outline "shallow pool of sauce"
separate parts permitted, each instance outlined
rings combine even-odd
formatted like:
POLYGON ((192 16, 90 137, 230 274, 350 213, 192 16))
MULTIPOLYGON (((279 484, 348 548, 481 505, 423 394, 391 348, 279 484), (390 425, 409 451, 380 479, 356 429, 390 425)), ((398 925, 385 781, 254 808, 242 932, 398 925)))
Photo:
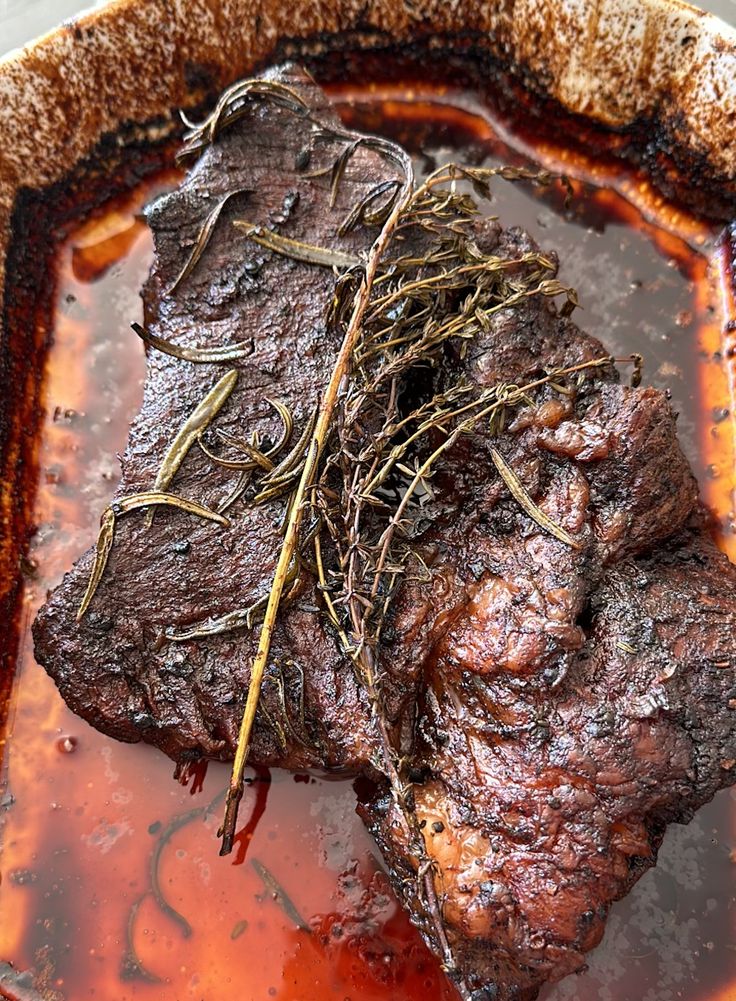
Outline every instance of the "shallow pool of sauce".
MULTIPOLYGON (((356 793, 350 780, 278 772, 251 774, 240 813, 241 829, 233 856, 219 858, 217 833, 228 770, 219 764, 172 778, 172 762, 150 747, 122 745, 95 732, 66 709, 51 681, 33 660, 29 626, 46 593, 95 538, 100 511, 115 488, 129 421, 141 403, 144 355, 128 324, 142 316, 138 292, 152 259, 149 233, 138 215, 146 201, 177 183, 173 170, 86 219, 59 249, 54 341, 47 367, 35 538, 27 561, 21 644, 8 718, 0 793, 0 960, 31 971, 66 1001, 148 999, 159 1001, 374 1001, 455 998, 455 993, 395 902, 375 848, 355 814, 356 793)), ((557 195, 499 182, 490 211, 529 230, 542 246, 560 252, 562 279, 576 286, 583 306, 576 320, 614 352, 645 354, 645 381, 669 389, 679 416, 679 434, 717 521, 714 529, 721 545, 733 554, 733 429, 728 374, 723 362, 724 287, 715 232, 654 195, 639 178, 512 134, 471 96, 395 84, 356 91, 333 87, 333 96, 347 124, 388 134, 410 145, 421 170, 449 158, 486 162, 525 162, 526 157, 579 178, 569 207, 557 195)), ((612 912, 604 942, 591 956, 588 972, 545 990, 546 1001, 697 1001, 732 1001, 736 996, 736 794, 725 790, 686 827, 670 827, 657 865, 612 912)), ((23 989, 0 987, 0 996, 24 998, 23 989)))

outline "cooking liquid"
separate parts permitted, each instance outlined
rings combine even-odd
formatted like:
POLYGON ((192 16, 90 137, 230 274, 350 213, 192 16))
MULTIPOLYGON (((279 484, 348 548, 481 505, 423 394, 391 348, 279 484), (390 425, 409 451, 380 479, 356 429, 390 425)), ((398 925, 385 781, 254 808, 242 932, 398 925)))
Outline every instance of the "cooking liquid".
MULTIPOLYGON (((96 538, 99 515, 116 486, 129 421, 140 406, 145 365, 142 347, 128 325, 142 316, 139 290, 151 262, 151 237, 138 215, 143 204, 177 182, 171 170, 87 218, 59 248, 53 348, 47 364, 35 537, 29 554, 21 622, 22 638, 8 716, 0 810, 5 813, 0 875, 0 958, 34 974, 67 1001, 147 999, 158 1001, 374 1001, 453 998, 457 996, 393 897, 377 851, 355 814, 356 795, 351 780, 277 772, 249 773, 234 854, 219 858, 217 833, 229 768, 200 765, 174 780, 172 762, 150 747, 117 743, 93 730, 67 710, 50 679, 34 662, 29 627, 48 590, 96 538)), ((574 199, 566 208, 558 193, 497 181, 491 210, 507 225, 520 225, 561 257, 560 279, 576 287, 583 307, 576 320, 615 353, 643 352, 646 382, 672 390, 681 440, 716 519, 718 542, 736 557, 732 530, 733 430, 728 376, 722 358, 725 287, 715 230, 665 203, 636 175, 509 131, 472 95, 395 83, 360 89, 330 88, 346 124, 397 138, 415 153, 419 171, 450 159, 479 163, 536 161, 576 177, 574 199)), ((543 998, 613 1001, 725 1001, 736 997, 736 793, 726 790, 700 811, 690 826, 669 828, 657 868, 647 873, 627 898, 613 907, 603 944, 591 954, 588 972, 545 989, 543 998)), ((0 996, 23 998, 23 988, 0 987, 0 996)))

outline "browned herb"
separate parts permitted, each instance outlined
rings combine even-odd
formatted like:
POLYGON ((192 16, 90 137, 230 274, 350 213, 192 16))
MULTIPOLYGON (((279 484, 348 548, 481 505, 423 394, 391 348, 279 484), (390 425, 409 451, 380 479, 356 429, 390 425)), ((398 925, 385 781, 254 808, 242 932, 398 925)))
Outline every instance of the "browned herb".
POLYGON ((278 445, 266 452, 261 451, 260 449, 246 442, 233 439, 224 432, 219 430, 215 432, 223 442, 231 444, 241 452, 248 456, 255 467, 269 473, 274 469, 275 464, 271 456, 276 456, 281 449, 282 445, 278 445))
POLYGON ((354 299, 353 308, 333 370, 319 407, 317 419, 292 504, 260 634, 257 653, 252 667, 249 688, 235 757, 222 832, 223 841, 220 853, 229 853, 232 847, 238 804, 242 794, 243 774, 265 666, 269 654, 275 621, 289 570, 297 550, 305 497, 314 480, 322 451, 331 428, 340 386, 350 369, 354 347, 360 335, 362 319, 368 304, 373 280, 393 229, 398 221, 403 201, 409 197, 413 183, 413 171, 410 159, 403 151, 393 146, 390 156, 403 164, 404 180, 403 200, 399 200, 373 244, 366 263, 364 275, 354 299))
POLYGON ((251 471, 260 467, 269 470, 273 468, 273 464, 265 455, 255 448, 251 450, 252 457, 246 460, 240 459, 235 460, 222 457, 211 452, 204 442, 201 433, 197 438, 197 442, 200 448, 203 452, 213 463, 224 468, 243 471, 251 471))
POLYGON ((254 499, 254 504, 263 503, 288 491, 301 474, 305 460, 305 452, 313 435, 318 415, 318 409, 314 408, 299 438, 287 455, 270 471, 260 481, 260 490, 254 499))
POLYGON ((252 861, 253 867, 261 880, 266 890, 274 901, 278 904, 290 920, 300 929, 311 934, 311 928, 301 915, 292 900, 270 870, 255 857, 252 861))
POLYGON ((243 495, 249 484, 251 477, 251 470, 244 470, 239 476, 232 488, 223 500, 218 507, 218 512, 223 514, 229 510, 243 495))
MULTIPOLYGON (((238 372, 234 369, 225 374, 205 396, 184 422, 165 454, 154 482, 154 491, 166 491, 190 449, 194 445, 202 431, 207 428, 220 411, 233 391, 238 378, 238 372)), ((146 519, 146 526, 150 528, 153 518, 152 511, 146 519)))
POLYGON ((264 452, 260 448, 260 434, 256 431, 252 432, 250 442, 244 441, 216 427, 215 434, 222 442, 234 448, 242 454, 249 456, 247 460, 228 460, 214 454, 204 445, 200 436, 198 440, 204 451, 216 464, 241 471, 235 484, 219 506, 219 512, 224 513, 240 498, 251 481, 253 472, 259 469, 268 472, 274 470, 274 460, 288 443, 293 431, 293 418, 287 407, 278 401, 265 398, 267 402, 275 409, 281 418, 283 427, 280 438, 271 448, 264 452))
POLYGON ((148 983, 156 984, 162 982, 159 976, 147 969, 137 953, 135 946, 135 926, 138 912, 141 905, 148 895, 146 892, 142 897, 135 901, 130 909, 126 926, 126 951, 121 962, 120 975, 121 979, 126 981, 138 979, 148 983))
POLYGON ((337 156, 334 161, 330 172, 331 176, 330 195, 330 208, 334 208, 336 202, 341 181, 343 177, 349 161, 352 157, 360 144, 360 140, 356 138, 346 144, 337 156))
POLYGON ((558 525, 541 510, 535 503, 521 481, 513 470, 496 448, 491 447, 490 452, 493 463, 514 498, 528 515, 541 527, 550 534, 567 545, 575 549, 581 549, 581 544, 572 538, 562 527, 558 525))
POLYGON ((240 189, 225 195, 207 216, 200 230, 191 253, 172 285, 167 289, 166 294, 172 295, 178 288, 192 273, 209 243, 223 209, 229 200, 234 196, 249 193, 248 189, 240 189))
POLYGON ((116 515, 128 513, 139 509, 160 506, 170 506, 198 516, 206 520, 210 520, 227 527, 230 523, 224 516, 197 502, 186 499, 170 493, 159 491, 153 491, 133 495, 129 495, 113 502, 111 509, 116 515))
POLYGON ((637 652, 636 648, 632 645, 626 641, 620 640, 616 644, 618 648, 627 653, 632 654, 636 654, 637 652))
POLYGON ((287 748, 286 733, 300 745, 314 747, 316 746, 306 739, 305 704, 305 683, 304 672, 301 665, 289 659, 285 664, 277 662, 275 671, 270 678, 276 691, 280 721, 271 720, 278 732, 285 753, 287 748), (297 676, 296 683, 293 678, 288 681, 289 691, 293 696, 298 688, 298 730, 293 723, 287 697, 287 682, 283 669, 288 666, 297 676))
POLYGON ((251 605, 242 609, 238 609, 219 617, 198 623, 187 629, 179 631, 170 628, 165 631, 165 637, 171 641, 179 642, 232 632, 245 628, 249 630, 253 628, 259 614, 263 611, 267 599, 259 598, 251 605))
POLYGON ((277 81, 259 78, 255 78, 239 82, 226 90, 221 96, 212 112, 205 121, 197 125, 191 125, 188 133, 185 137, 185 144, 177 158, 183 160, 198 155, 217 138, 219 134, 249 112, 249 104, 254 100, 267 100, 273 105, 282 107, 293 113, 308 117, 309 109, 299 94, 293 89, 277 81))
POLYGON ((393 207, 396 199, 401 191, 401 185, 398 180, 390 179, 374 186, 350 211, 338 228, 337 232, 339 236, 343 236, 355 229, 358 225, 373 226, 382 225, 393 207))
POLYGON ((274 470, 274 459, 289 441, 293 430, 293 419, 287 407, 278 401, 265 398, 267 402, 275 409, 281 418, 283 426, 280 438, 266 453, 257 448, 258 434, 254 432, 251 443, 239 439, 221 429, 215 429, 215 434, 222 442, 231 446, 247 456, 246 460, 239 459, 235 460, 216 455, 209 450, 202 439, 203 432, 199 433, 197 440, 203 452, 216 464, 226 468, 245 471, 262 470, 270 475, 274 470))
POLYGON ((96 591, 105 570, 114 539, 115 521, 115 514, 111 508, 107 508, 102 514, 100 524, 101 525, 96 544, 96 552, 89 581, 76 616, 78 622, 83 617, 96 591))
POLYGON ((246 236, 263 247, 281 255, 306 263, 325 267, 344 268, 351 268, 360 266, 362 262, 355 256, 341 251, 317 246, 285 237, 263 227, 243 220, 235 220, 233 225, 244 232, 246 236))
POLYGON ((147 344, 165 354, 196 364, 207 364, 229 362, 247 357, 252 353, 253 347, 252 342, 243 342, 220 347, 204 348, 193 348, 178 346, 155 335, 138 323, 131 323, 132 328, 139 337, 147 344))
POLYGON ((266 398, 266 402, 276 409, 282 420, 283 426, 281 437, 268 451, 262 452, 254 442, 249 443, 237 438, 221 429, 215 429, 215 434, 222 442, 231 446, 248 456, 252 463, 253 468, 259 467, 269 473, 274 469, 274 459, 289 441, 293 430, 293 419, 287 407, 278 401, 266 398))
POLYGON ((150 879, 153 896, 160 910, 165 914, 181 928, 184 937, 190 937, 192 933, 192 928, 188 920, 169 903, 161 886, 160 877, 160 864, 162 853, 175 833, 195 820, 203 816, 205 812, 204 808, 197 808, 174 817, 172 821, 163 829, 156 842, 152 853, 150 865, 150 879))

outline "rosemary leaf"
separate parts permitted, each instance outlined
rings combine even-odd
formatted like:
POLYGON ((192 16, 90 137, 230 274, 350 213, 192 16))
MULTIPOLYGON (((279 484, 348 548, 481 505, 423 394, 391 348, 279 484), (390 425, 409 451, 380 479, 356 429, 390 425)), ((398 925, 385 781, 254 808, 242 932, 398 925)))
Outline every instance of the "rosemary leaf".
POLYGON ((232 489, 218 506, 218 513, 223 514, 241 498, 250 481, 251 477, 250 471, 242 471, 232 489))
POLYGON ((170 342, 151 333, 143 326, 135 322, 130 325, 136 334, 147 344, 163 353, 182 360, 198 364, 209 364, 233 361, 250 356, 253 351, 253 342, 241 342, 220 347, 202 348, 193 348, 174 345, 170 342))
POLYGON ((252 863, 253 867, 273 900, 278 904, 293 923, 301 930, 311 933, 312 929, 301 915, 293 902, 282 886, 267 867, 257 859, 253 858, 252 863))
POLYGON ((495 448, 491 446, 490 451, 492 460, 498 472, 514 498, 528 515, 542 528, 559 540, 577 550, 582 548, 581 544, 575 540, 561 527, 550 518, 537 506, 516 474, 510 466, 495 448))
MULTIPOLYGON (((253 454, 251 458, 244 460, 240 459, 236 460, 228 459, 217 455, 210 451, 204 442, 200 433, 197 439, 198 446, 207 457, 214 463, 223 468, 241 471, 251 471, 260 467, 269 470, 273 468, 273 463, 264 455, 256 449, 252 450, 253 454), (257 454, 258 458, 254 458, 257 454)), ((241 450, 245 451, 245 447, 241 450)))
POLYGON ((125 981, 138 979, 151 984, 161 984, 161 978, 147 968, 138 955, 135 946, 135 928, 137 916, 141 905, 149 894, 145 893, 131 905, 126 926, 126 950, 121 963, 120 978, 125 981))
POLYGON ((280 463, 271 470, 261 481, 264 487, 286 483, 293 478, 301 463, 306 449, 314 430, 318 415, 318 409, 314 408, 299 438, 293 447, 280 463))
POLYGON ((113 544, 116 518, 114 511, 108 507, 103 513, 101 519, 101 525, 96 544, 96 553, 89 581, 75 620, 80 621, 86 612, 104 573, 113 544))
POLYGON ((159 835, 152 854, 150 864, 150 873, 151 891, 160 910, 179 926, 184 937, 190 937, 193 930, 189 922, 167 899, 161 885, 160 872, 160 861, 164 850, 175 833, 195 820, 205 815, 205 808, 199 807, 175 816, 159 835))
POLYGON ((187 278, 192 273, 209 243, 223 209, 229 200, 234 196, 249 193, 249 189, 242 188, 228 193, 222 198, 207 216, 198 234, 192 251, 178 275, 166 291, 165 295, 172 295, 187 278))
POLYGON ((266 598, 261 598, 246 608, 238 609, 219 617, 202 622, 191 627, 180 631, 170 628, 165 631, 166 638, 174 642, 181 642, 216 635, 226 634, 243 628, 251 630, 258 613, 263 611, 266 602, 266 598))
POLYGON ((226 90, 221 96, 212 112, 205 121, 197 125, 191 125, 190 130, 185 137, 185 145, 176 158, 182 160, 199 154, 216 139, 223 129, 232 125, 248 111, 248 101, 254 98, 266 99, 296 114, 306 116, 308 109, 302 97, 292 88, 277 81, 257 78, 238 82, 226 90))
POLYGON ((341 181, 348 163, 351 158, 360 144, 360 137, 345 145, 334 161, 331 171, 330 199, 329 204, 331 209, 335 206, 338 192, 341 181))
MULTIPOLYGON (((166 453, 155 479, 153 488, 154 492, 166 491, 190 449, 200 434, 212 421, 222 408, 232 392, 238 379, 238 371, 233 369, 220 379, 191 413, 178 432, 166 453)), ((149 512, 146 522, 147 528, 151 525, 153 512, 149 512)))
POLYGON ((287 407, 279 401, 266 397, 266 402, 276 410, 282 421, 282 433, 278 441, 266 452, 261 451, 254 442, 248 443, 237 438, 221 429, 215 429, 216 435, 226 444, 230 445, 247 455, 259 466, 269 472, 274 468, 273 458, 289 443, 293 430, 293 418, 287 407))
POLYGON ((266 402, 275 409, 281 418, 283 425, 283 431, 281 439, 279 441, 268 454, 270 457, 278 453, 288 442, 293 432, 294 421, 288 407, 279 401, 266 397, 266 402))
POLYGON ((198 516, 206 520, 210 520, 226 527, 230 524, 227 518, 215 511, 197 502, 186 499, 171 493, 159 491, 153 491, 126 496, 114 502, 111 507, 115 514, 124 514, 136 510, 153 506, 170 506, 198 516))
POLYGON ((623 640, 619 640, 616 644, 617 647, 623 651, 630 654, 636 654, 637 652, 636 648, 631 644, 623 640))
POLYGON ((337 232, 339 236, 343 236, 355 229, 361 223, 369 226, 382 224, 390 211, 401 189, 400 181, 394 179, 377 183, 351 210, 338 228, 337 232), (388 195, 378 207, 371 209, 381 198, 388 195))
POLYGON ((319 266, 341 268, 351 268, 363 265, 359 257, 339 251, 316 246, 282 236, 261 226, 242 220, 236 220, 233 225, 242 230, 251 240, 268 249, 283 256, 306 263, 319 266))

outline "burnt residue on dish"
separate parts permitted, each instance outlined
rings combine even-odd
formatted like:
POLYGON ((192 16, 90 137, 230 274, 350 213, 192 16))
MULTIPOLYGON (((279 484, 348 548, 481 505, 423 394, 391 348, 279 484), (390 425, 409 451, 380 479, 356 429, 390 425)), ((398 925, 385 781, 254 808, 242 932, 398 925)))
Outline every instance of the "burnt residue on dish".
POLYGON ((467 32, 443 41, 431 36, 397 48, 385 35, 351 32, 341 37, 338 46, 330 36, 282 42, 277 49, 276 62, 283 56, 305 62, 321 84, 345 80, 403 80, 422 77, 421 67, 431 67, 432 83, 475 92, 499 116, 508 120, 514 131, 540 137, 565 135, 570 147, 641 169, 667 197, 684 203, 702 217, 725 221, 736 217, 736 177, 715 173, 705 148, 699 154, 684 145, 684 120, 674 101, 660 105, 652 115, 639 118, 616 130, 609 129, 582 115, 570 113, 549 96, 550 78, 521 64, 502 61, 488 49, 480 32, 467 32))

